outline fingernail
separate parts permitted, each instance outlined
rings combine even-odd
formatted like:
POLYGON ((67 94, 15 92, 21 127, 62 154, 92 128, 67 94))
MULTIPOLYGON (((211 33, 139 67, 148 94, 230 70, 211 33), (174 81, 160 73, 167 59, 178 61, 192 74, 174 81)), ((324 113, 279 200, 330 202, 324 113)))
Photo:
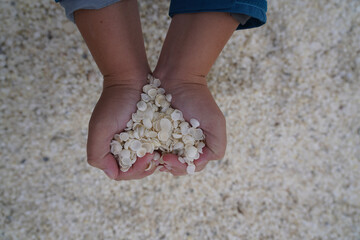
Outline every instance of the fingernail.
POLYGON ((113 171, 109 169, 105 169, 104 171, 107 176, 111 179, 114 179, 115 177, 113 171))

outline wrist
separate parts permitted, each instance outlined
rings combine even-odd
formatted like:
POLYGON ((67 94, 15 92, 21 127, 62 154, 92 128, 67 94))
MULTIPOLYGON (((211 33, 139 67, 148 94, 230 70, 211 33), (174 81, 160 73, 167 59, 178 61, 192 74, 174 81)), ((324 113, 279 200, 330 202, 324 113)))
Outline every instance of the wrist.
POLYGON ((122 73, 117 72, 105 74, 103 76, 103 88, 106 88, 114 86, 122 86, 135 89, 141 89, 147 82, 147 76, 150 72, 150 70, 146 70, 148 71, 138 71, 120 72, 122 73))
POLYGON ((193 84, 198 85, 202 85, 207 86, 206 77, 205 75, 198 73, 191 72, 189 71, 179 70, 179 68, 171 69, 169 69, 159 68, 157 66, 153 73, 153 77, 160 79, 161 83, 162 83, 162 87, 169 91, 171 91, 171 89, 179 87, 185 85, 193 84))

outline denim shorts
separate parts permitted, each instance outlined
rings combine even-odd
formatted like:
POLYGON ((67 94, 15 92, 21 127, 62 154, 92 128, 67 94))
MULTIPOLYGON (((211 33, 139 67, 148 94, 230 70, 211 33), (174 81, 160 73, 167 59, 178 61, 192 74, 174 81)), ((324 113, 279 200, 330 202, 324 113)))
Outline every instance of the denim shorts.
MULTIPOLYGON (((266 23, 267 0, 171 0, 170 4, 169 13, 170 18, 176 14, 203 12, 227 12, 237 20, 240 22, 237 30, 258 27, 266 23)), ((67 18, 73 22, 74 22, 74 11, 81 9, 100 9, 122 0, 54 0, 58 2, 64 7, 67 18)))

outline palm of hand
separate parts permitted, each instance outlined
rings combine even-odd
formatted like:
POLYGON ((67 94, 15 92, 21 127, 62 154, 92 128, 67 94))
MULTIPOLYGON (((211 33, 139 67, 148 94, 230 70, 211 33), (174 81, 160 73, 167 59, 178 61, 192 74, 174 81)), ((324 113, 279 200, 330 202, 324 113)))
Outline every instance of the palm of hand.
MULTIPOLYGON (((206 146, 199 159, 194 161, 196 167, 196 171, 200 171, 205 167, 209 160, 221 159, 225 153, 226 145, 226 125, 224 116, 218 107, 210 92, 205 84, 196 84, 186 83, 175 87, 166 89, 173 96, 172 105, 173 107, 182 111, 185 119, 188 121, 192 118, 198 119, 200 123, 200 127, 204 132, 205 136, 206 146)), ((178 161, 176 156, 172 154, 168 154, 164 156, 165 165, 167 170, 163 169, 160 171, 168 171, 177 176, 186 174, 186 164, 183 164, 178 161)))
MULTIPOLYGON (((137 159, 136 163, 126 172, 121 172, 115 159, 109 151, 109 146, 114 134, 121 132, 125 127, 131 116, 136 110, 136 104, 140 99, 141 87, 133 86, 127 86, 117 85, 105 88, 94 110, 89 123, 89 132, 87 149, 88 155, 88 161, 90 165, 102 169, 110 178, 118 180, 140 179, 152 174, 156 169, 155 164, 149 172, 145 170, 152 158, 152 154, 148 154, 142 158, 137 159)), ((187 122, 192 118, 198 119, 206 137, 206 146, 203 153, 199 159, 194 162, 196 166, 196 171, 201 171, 206 165, 209 160, 221 159, 224 154, 226 145, 225 119, 213 98, 206 85, 198 84, 183 84, 174 88, 169 88, 167 92, 173 94, 172 106, 182 111, 187 122)), ((164 157, 165 166, 173 175, 177 176, 186 174, 186 164, 180 163, 175 155, 167 153, 164 157)))
POLYGON ((145 171, 146 167, 153 157, 151 153, 141 158, 137 159, 136 163, 126 172, 121 172, 116 160, 109 151, 110 142, 113 138, 114 134, 121 132, 125 128, 127 123, 131 117, 131 114, 136 111, 136 104, 140 99, 141 88, 133 86, 115 86, 117 85, 105 88, 104 89, 100 98, 94 110, 89 123, 89 131, 87 147, 88 163, 93 166, 102 169, 111 179, 122 180, 139 179, 151 174, 155 171, 155 166, 149 171, 145 171))

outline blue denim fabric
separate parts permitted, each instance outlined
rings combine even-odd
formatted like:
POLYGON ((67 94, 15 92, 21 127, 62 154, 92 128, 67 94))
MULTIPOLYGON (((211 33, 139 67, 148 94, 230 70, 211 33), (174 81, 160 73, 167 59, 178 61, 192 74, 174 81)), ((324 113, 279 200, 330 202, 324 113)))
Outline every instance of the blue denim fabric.
POLYGON ((172 0, 170 6, 169 14, 171 18, 174 14, 183 13, 206 12, 227 12, 232 13, 232 15, 236 13, 240 14, 244 14, 250 16, 250 18, 244 25, 240 24, 237 29, 246 29, 251 28, 258 27, 266 23, 267 1, 265 0, 172 0))
MULTIPOLYGON (((243 24, 239 24, 238 29, 245 29, 258 27, 266 23, 267 0, 171 0, 169 12, 169 16, 171 17, 176 14, 185 13, 208 12, 228 12, 241 22, 240 19, 244 19, 244 15, 251 17, 243 24)), ((122 0, 54 0, 60 3, 64 8, 68 19, 74 22, 74 17, 73 13, 77 10, 82 9, 100 9, 122 0)))

